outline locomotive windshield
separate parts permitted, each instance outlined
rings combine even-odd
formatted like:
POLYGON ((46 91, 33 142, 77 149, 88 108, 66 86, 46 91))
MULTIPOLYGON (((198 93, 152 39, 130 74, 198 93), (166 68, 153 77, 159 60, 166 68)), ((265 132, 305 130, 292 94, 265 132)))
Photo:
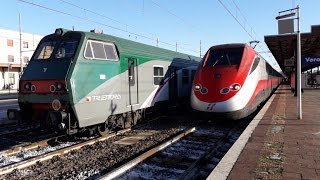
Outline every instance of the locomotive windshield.
POLYGON ((204 58, 205 60, 205 66, 209 66, 226 65, 238 65, 240 64, 243 53, 244 48, 242 47, 240 48, 235 48, 217 49, 210 49, 204 58))
POLYGON ((60 43, 59 44, 58 48, 55 54, 55 58, 66 58, 73 57, 74 54, 78 43, 78 41, 74 40, 67 40, 69 41, 64 41, 60 43))
POLYGON ((48 42, 43 42, 40 44, 39 44, 34 56, 34 59, 43 60, 50 58, 56 44, 56 41, 46 41, 48 42))
POLYGON ((77 46, 79 41, 77 40, 69 39, 65 39, 61 41, 53 41, 55 40, 41 42, 38 47, 34 55, 34 59, 39 60, 46 60, 50 58, 51 57, 57 59, 65 58, 69 58, 73 57, 76 51, 77 46), (53 54, 54 52, 54 56, 52 56, 53 54))

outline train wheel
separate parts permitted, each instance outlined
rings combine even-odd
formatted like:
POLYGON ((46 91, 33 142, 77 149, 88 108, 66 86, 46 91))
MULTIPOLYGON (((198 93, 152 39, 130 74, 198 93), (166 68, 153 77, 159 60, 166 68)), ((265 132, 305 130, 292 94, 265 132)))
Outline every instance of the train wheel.
POLYGON ((109 133, 108 125, 108 121, 106 121, 106 122, 101 124, 101 125, 98 126, 97 130, 99 135, 103 136, 104 135, 105 135, 109 133))

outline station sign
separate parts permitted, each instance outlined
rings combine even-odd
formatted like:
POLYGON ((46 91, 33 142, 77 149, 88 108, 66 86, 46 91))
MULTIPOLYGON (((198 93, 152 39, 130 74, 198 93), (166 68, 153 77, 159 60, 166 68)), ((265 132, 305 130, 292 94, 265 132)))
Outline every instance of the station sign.
POLYGON ((310 64, 316 65, 319 64, 320 66, 320 56, 312 56, 308 57, 304 57, 303 60, 303 64, 309 65, 310 64))

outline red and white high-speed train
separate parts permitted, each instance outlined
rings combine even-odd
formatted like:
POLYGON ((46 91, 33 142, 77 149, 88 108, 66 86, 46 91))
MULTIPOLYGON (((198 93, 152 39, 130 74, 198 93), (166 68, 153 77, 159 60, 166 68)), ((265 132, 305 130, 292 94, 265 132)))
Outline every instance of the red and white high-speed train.
POLYGON ((243 118, 249 115, 255 111, 259 105, 267 99, 275 88, 281 83, 282 75, 277 71, 261 56, 249 45, 241 43, 243 44, 227 44, 214 46, 209 49, 203 58, 194 77, 192 93, 191 94, 191 105, 193 109, 204 112, 211 112, 214 117, 218 119, 230 119, 234 120, 243 118))

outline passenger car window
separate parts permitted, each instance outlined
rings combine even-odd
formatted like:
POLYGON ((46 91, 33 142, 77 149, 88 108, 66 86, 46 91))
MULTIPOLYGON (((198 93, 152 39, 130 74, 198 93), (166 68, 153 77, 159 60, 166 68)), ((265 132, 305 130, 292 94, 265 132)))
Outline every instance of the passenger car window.
POLYGON ((153 67, 154 71, 154 76, 153 74, 154 80, 154 85, 159 85, 164 76, 163 69, 163 67, 159 67, 155 66, 153 67))
POLYGON ((182 69, 182 83, 184 84, 188 84, 189 82, 189 70, 187 69, 182 69))

